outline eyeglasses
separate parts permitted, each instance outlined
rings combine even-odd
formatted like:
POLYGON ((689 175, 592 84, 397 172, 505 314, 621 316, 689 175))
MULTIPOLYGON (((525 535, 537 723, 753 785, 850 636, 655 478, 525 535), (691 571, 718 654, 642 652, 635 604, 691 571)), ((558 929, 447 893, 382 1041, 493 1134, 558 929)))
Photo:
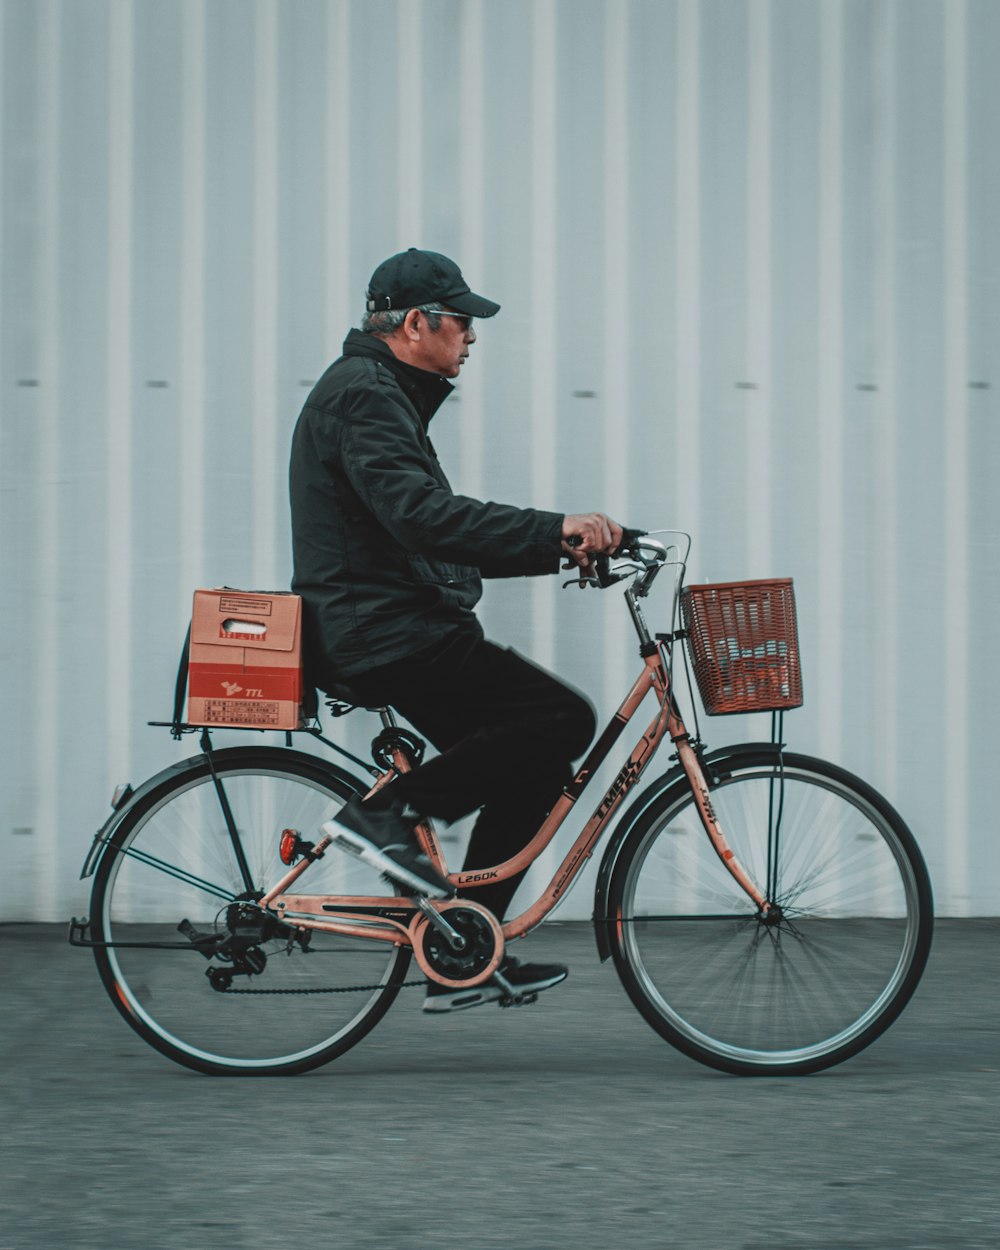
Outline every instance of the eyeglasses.
POLYGON ((472 315, 441 309, 436 309, 430 314, 425 313, 425 316, 429 315, 446 316, 454 318, 461 322, 463 331, 467 332, 470 328, 474 319, 472 315))

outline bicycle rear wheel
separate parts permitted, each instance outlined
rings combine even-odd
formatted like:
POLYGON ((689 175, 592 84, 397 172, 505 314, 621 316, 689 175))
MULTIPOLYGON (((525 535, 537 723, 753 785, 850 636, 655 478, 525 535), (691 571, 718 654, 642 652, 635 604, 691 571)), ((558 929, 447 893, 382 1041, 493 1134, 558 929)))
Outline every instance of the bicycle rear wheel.
MULTIPOLYGON (((93 939, 110 945, 94 948, 101 979, 125 1021, 156 1049, 178 1063, 209 1074, 292 1074, 326 1063, 359 1041, 381 1018, 397 994, 409 964, 410 949, 383 942, 312 932, 304 945, 289 928, 270 924, 254 906, 254 899, 288 872, 278 855, 281 830, 293 827, 309 840, 355 789, 318 759, 290 750, 264 748, 215 752, 215 781, 206 756, 196 757, 127 811, 99 862, 90 906, 93 939), (249 904, 240 922, 251 937, 235 959, 215 948, 234 927, 234 903, 249 904), (223 802, 228 804, 237 838, 231 838, 223 802)), ((303 874, 294 889, 311 894, 385 896, 386 884, 366 865, 332 848, 303 874)))
POLYGON ((757 754, 737 753, 712 763, 711 801, 730 847, 774 906, 770 917, 762 917, 723 866, 705 834, 687 780, 680 781, 641 813, 619 851, 608 889, 612 954, 625 988, 645 1019, 674 1046, 709 1066, 737 1074, 807 1074, 839 1063, 867 1046, 893 1022, 915 990, 928 956, 933 922, 930 882, 918 847, 899 815, 870 787, 839 768, 818 760, 764 748, 757 754))

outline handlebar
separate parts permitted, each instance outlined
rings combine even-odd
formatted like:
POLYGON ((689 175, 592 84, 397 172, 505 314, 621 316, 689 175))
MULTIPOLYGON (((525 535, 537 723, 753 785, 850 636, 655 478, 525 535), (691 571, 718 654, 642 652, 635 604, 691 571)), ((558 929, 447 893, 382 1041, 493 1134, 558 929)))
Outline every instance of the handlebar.
MULTIPOLYGON (((618 548, 609 556, 604 555, 603 559, 620 558, 626 555, 633 554, 632 549, 637 540, 645 535, 647 531, 639 529, 622 528, 622 540, 618 548)), ((581 536, 577 534, 572 534, 565 540, 567 545, 571 547, 579 547, 583 541, 581 536)))
POLYGON ((623 529, 621 542, 613 554, 597 554, 588 569, 580 568, 578 577, 564 583, 564 587, 574 585, 582 589, 588 586, 605 589, 627 578, 632 583, 625 589, 624 598, 640 641, 640 655, 649 656, 660 642, 680 636, 674 632, 682 587, 691 544, 690 535, 685 531, 674 529, 656 529, 654 535, 672 536, 680 542, 662 540, 641 529, 623 529), (654 641, 643 617, 641 602, 649 593, 658 574, 667 564, 674 567, 673 603, 670 612, 671 634, 657 635, 654 641), (612 568, 611 560, 621 561, 612 568))
POLYGON ((647 530, 623 528, 622 542, 610 558, 621 558, 627 556, 634 558, 640 558, 638 547, 640 539, 646 536, 647 530))
MULTIPOLYGON (((648 534, 646 530, 624 528, 621 543, 612 554, 599 553, 593 559, 593 574, 588 576, 581 572, 580 576, 569 581, 564 585, 593 586, 604 589, 636 573, 642 572, 644 576, 643 594, 647 590, 653 578, 666 558, 666 550, 660 543, 653 541, 644 543, 640 540, 648 534), (611 560, 624 558, 632 562, 632 567, 620 572, 611 569, 611 560)), ((574 535, 565 540, 570 547, 580 546, 580 536, 574 535)))

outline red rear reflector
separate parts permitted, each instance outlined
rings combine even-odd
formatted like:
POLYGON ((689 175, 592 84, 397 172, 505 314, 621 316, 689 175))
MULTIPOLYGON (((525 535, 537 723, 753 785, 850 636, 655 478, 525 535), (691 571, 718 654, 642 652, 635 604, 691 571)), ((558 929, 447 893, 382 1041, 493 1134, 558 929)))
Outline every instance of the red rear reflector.
POLYGON ((299 854, 300 837, 297 831, 293 829, 287 829, 282 832, 279 847, 279 856, 283 863, 289 866, 293 865, 299 854))

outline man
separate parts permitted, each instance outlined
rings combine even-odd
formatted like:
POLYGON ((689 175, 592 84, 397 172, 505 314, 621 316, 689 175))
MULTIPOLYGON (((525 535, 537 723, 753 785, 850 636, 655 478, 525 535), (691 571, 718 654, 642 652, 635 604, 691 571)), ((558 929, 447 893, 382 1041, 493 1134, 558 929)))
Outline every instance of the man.
MULTIPOLYGON (((481 578, 557 572, 562 554, 586 568, 593 553, 610 553, 621 543, 621 528, 602 513, 565 515, 476 500, 452 493, 428 437, 428 426, 476 342, 474 319, 494 317, 500 306, 472 292, 455 263, 441 254, 412 248, 381 263, 371 277, 362 329, 349 332, 341 358, 331 365, 307 399, 293 436, 290 471, 295 590, 303 597, 305 661, 314 684, 366 706, 392 705, 441 753, 363 802, 354 798, 327 827, 339 843, 406 887, 434 898, 455 893, 421 851, 413 828, 422 816, 450 822, 479 809, 463 869, 495 866, 520 851, 541 824, 594 734, 594 714, 587 700, 521 657, 486 640, 473 610, 482 593, 481 578)), ((537 992, 565 978, 566 968, 522 964, 508 957, 500 972, 517 993, 537 992)), ((501 998, 499 984, 459 993, 431 982, 424 1010, 445 1011, 501 998)), ((502 918, 521 877, 470 890, 470 896, 502 918)))

